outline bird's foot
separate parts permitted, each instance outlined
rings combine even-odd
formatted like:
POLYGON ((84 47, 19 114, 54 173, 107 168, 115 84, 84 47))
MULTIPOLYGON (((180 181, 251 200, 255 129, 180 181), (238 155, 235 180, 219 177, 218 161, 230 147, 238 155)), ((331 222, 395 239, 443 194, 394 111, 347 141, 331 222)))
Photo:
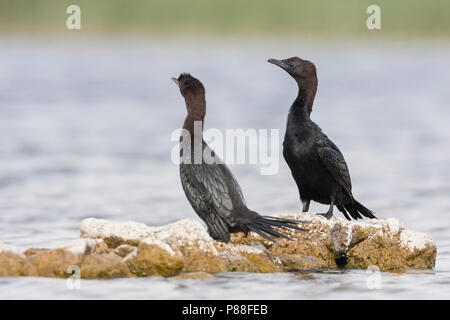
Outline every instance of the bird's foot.
POLYGON ((326 213, 319 213, 316 215, 322 216, 329 220, 330 219, 332 218, 333 214, 334 213, 328 212, 326 213))

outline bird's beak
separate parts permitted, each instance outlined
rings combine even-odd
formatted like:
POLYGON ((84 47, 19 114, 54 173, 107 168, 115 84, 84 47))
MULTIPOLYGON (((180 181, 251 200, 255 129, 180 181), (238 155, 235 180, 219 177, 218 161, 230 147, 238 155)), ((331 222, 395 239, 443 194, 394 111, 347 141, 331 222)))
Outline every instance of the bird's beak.
POLYGON ((179 88, 179 82, 177 78, 173 77, 171 77, 170 80, 172 80, 179 88))
POLYGON ((271 63, 278 66, 283 69, 286 70, 287 70, 287 67, 283 61, 274 59, 268 59, 267 62, 271 63))

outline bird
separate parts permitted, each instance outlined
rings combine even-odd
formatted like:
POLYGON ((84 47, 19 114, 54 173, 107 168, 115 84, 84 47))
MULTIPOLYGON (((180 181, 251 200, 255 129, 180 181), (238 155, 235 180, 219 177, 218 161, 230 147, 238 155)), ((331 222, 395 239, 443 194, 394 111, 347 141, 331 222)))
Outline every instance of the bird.
POLYGON ((180 160, 179 171, 183 190, 192 207, 199 217, 205 222, 210 236, 215 240, 226 243, 230 241, 230 233, 243 232, 246 237, 251 230, 269 241, 276 241, 272 238, 279 238, 290 239, 281 232, 288 229, 305 230, 296 226, 307 221, 264 216, 247 208, 241 188, 230 170, 208 145, 203 139, 203 124, 206 112, 205 88, 199 80, 187 73, 183 73, 177 78, 170 78, 177 84, 186 104, 187 113, 180 137, 180 160))
POLYGON ((298 86, 298 94, 289 111, 283 145, 283 156, 289 167, 297 185, 304 212, 308 212, 311 200, 329 205, 328 212, 318 214, 330 220, 333 215, 333 207, 336 206, 348 220, 355 219, 376 218, 375 213, 364 206, 353 197, 351 180, 348 167, 343 155, 337 146, 324 134, 319 126, 311 120, 310 116, 318 84, 317 74, 315 65, 310 61, 295 57, 281 60, 271 59, 267 61, 286 71, 296 82, 298 86))

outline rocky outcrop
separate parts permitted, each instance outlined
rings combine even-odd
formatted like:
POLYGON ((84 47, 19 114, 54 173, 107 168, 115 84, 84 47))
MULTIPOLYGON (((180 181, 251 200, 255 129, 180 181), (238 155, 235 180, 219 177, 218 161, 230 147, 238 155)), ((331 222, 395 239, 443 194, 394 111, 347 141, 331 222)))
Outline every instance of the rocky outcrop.
POLYGON ((0 277, 23 276, 33 276, 37 275, 36 270, 34 266, 26 257, 20 250, 13 246, 5 244, 0 241, 0 277))
POLYGON ((66 277, 70 276, 71 265, 79 267, 82 278, 104 278, 158 276, 182 278, 208 278, 217 273, 238 271, 243 272, 276 272, 306 270, 362 269, 377 265, 382 271, 394 271, 412 268, 430 269, 434 267, 436 256, 436 246, 428 235, 407 229, 399 220, 391 218, 384 220, 368 220, 361 222, 351 222, 338 217, 327 220, 322 217, 308 214, 282 215, 289 218, 310 221, 304 227, 308 231, 286 230, 291 240, 281 239, 274 243, 268 241, 251 232, 246 238, 243 234, 233 234, 230 243, 226 244, 212 240, 205 229, 200 223, 189 220, 182 220, 160 227, 153 227, 134 222, 117 223, 91 218, 83 220, 80 227, 80 239, 60 248, 52 249, 29 249, 23 253, 11 246, 0 243, 0 276, 23 276, 66 277))

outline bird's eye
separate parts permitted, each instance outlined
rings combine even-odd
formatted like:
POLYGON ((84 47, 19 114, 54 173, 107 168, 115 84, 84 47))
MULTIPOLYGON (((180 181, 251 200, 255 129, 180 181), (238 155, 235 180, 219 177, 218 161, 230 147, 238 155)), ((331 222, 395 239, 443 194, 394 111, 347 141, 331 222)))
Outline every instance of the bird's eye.
POLYGON ((291 62, 288 64, 290 68, 294 69, 296 65, 295 64, 294 62, 291 62))

